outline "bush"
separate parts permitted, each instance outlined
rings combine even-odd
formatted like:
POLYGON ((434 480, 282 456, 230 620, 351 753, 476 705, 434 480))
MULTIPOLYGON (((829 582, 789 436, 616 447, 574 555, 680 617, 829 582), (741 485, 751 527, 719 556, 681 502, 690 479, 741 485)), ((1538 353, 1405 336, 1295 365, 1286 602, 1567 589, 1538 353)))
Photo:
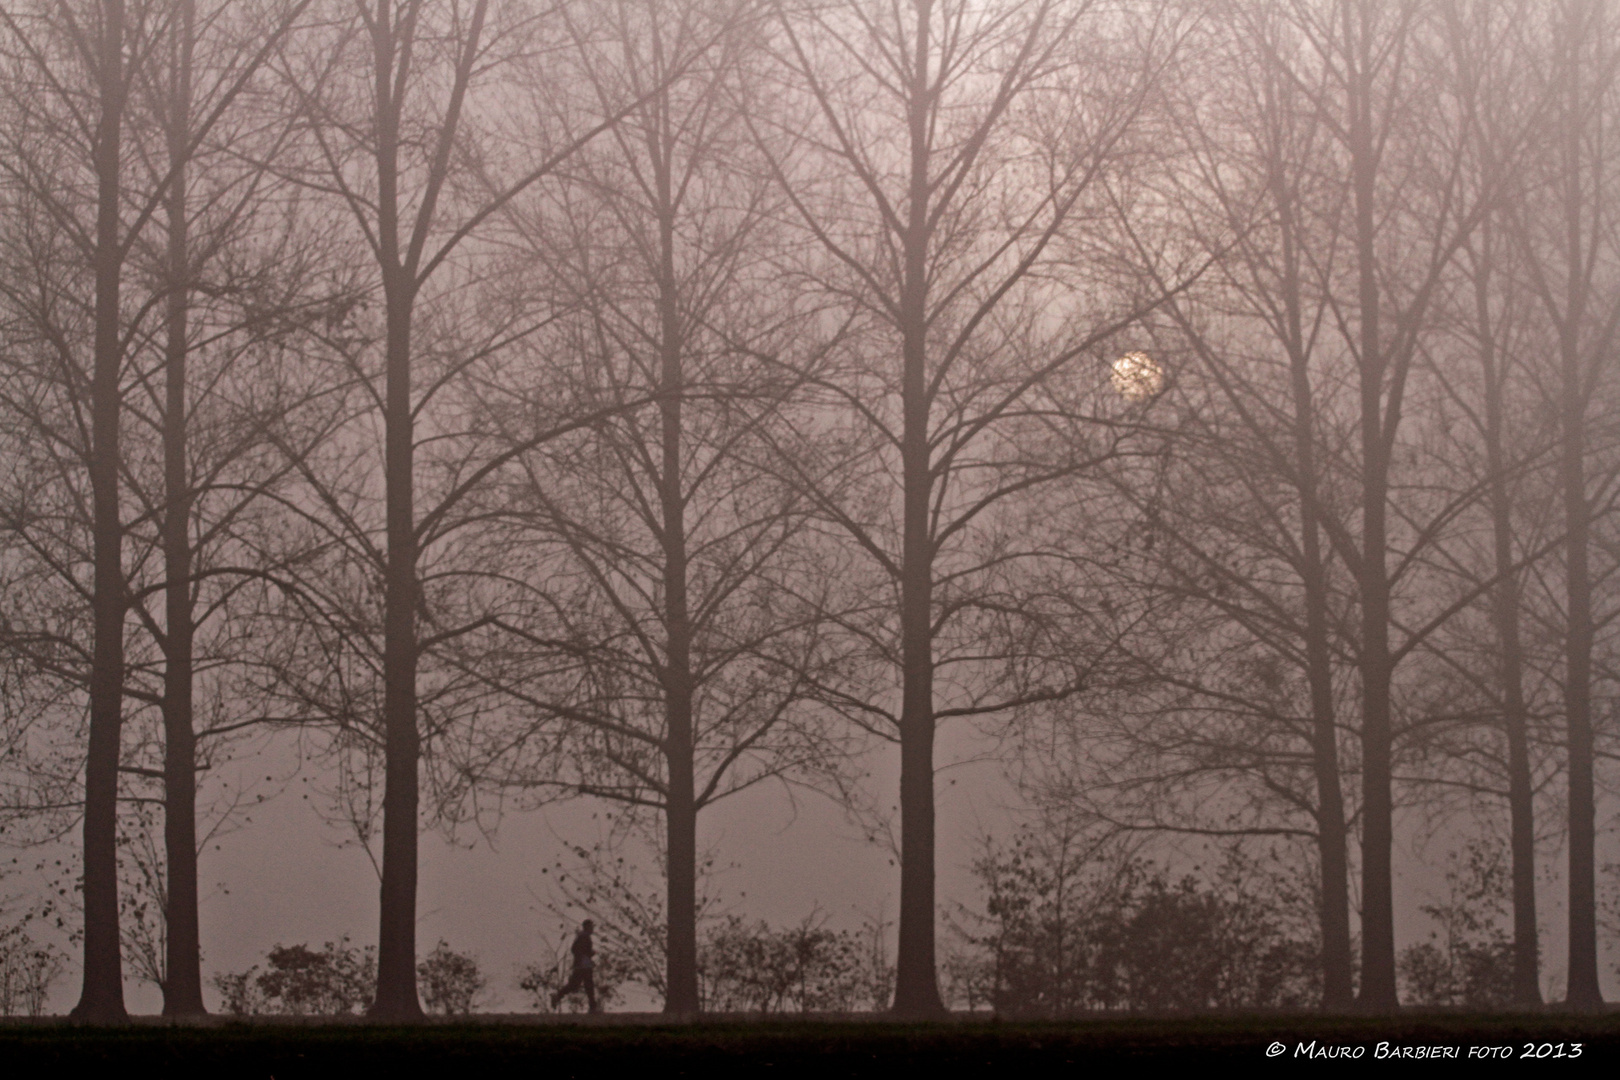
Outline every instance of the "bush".
POLYGON ((261 972, 257 965, 242 973, 217 975, 212 982, 223 997, 223 1009, 234 1015, 275 1014, 300 1015, 351 1015, 368 1010, 376 995, 375 948, 355 949, 346 935, 339 943, 327 942, 319 953, 302 944, 291 946, 275 945, 266 956, 266 969, 261 972))
MULTIPOLYGON (((860 931, 832 931, 819 924, 814 914, 799 926, 776 930, 763 922, 749 923, 737 916, 717 916, 717 896, 704 890, 698 897, 698 956, 699 1008, 708 1011, 847 1011, 887 1007, 894 977, 884 949, 884 926, 869 921, 860 931)), ((559 861, 551 868, 552 912, 560 917, 563 930, 586 915, 595 922, 597 948, 595 978, 598 999, 604 1008, 618 999, 623 986, 640 985, 658 997, 667 997, 667 930, 662 883, 649 882, 606 840, 590 848, 575 846, 570 862, 559 861)), ((529 993, 536 1011, 550 1011, 550 995, 571 975, 571 959, 558 947, 550 960, 528 965, 520 973, 519 987, 529 993)), ((712 857, 699 863, 700 883, 709 880, 714 872, 712 857)), ((571 1010, 585 1007, 578 998, 562 1006, 571 1010)))
POLYGON ((881 927, 869 927, 865 933, 829 930, 816 924, 813 916, 797 927, 775 930, 763 921, 750 925, 733 915, 707 933, 699 949, 699 976, 702 1005, 706 1010, 726 1012, 845 1012, 886 1006, 893 976, 882 949, 881 927))
POLYGON ((21 927, 14 926, 0 932, 0 1016, 24 1015, 35 1017, 42 1015, 53 984, 64 968, 64 960, 61 953, 51 945, 37 945, 21 927))
POLYGON ((1101 1006, 1153 1011, 1303 1005, 1315 1000, 1318 958, 1314 943, 1289 938, 1271 910, 1258 899, 1187 876, 1172 885, 1160 869, 1139 866, 1115 910, 1106 913, 1093 925, 1090 996, 1101 1006))
POLYGON ((954 1002, 1019 1015, 1061 1015, 1078 1009, 1181 1010, 1309 1005, 1319 997, 1319 953, 1308 903, 1288 889, 1287 874, 1267 873, 1236 848, 1208 879, 1190 874, 1173 881, 1165 869, 1143 859, 1098 859, 1099 848, 1076 833, 1039 833, 1025 828, 1007 846, 990 845, 973 867, 986 893, 983 911, 964 910, 956 930, 958 944, 945 958, 946 987, 954 1002))
MULTIPOLYGON (((374 1001, 376 990, 375 948, 356 949, 346 936, 337 943, 327 942, 319 952, 303 944, 291 946, 276 945, 268 953, 263 971, 258 964, 244 972, 218 974, 211 980, 222 998, 222 1010, 234 1015, 352 1015, 366 1012, 374 1001)), ((443 939, 417 966, 419 992, 428 1011, 442 1015, 469 1015, 477 1004, 487 984, 475 957, 453 951, 443 939)))
POLYGON ((964 1007, 970 1012, 995 1007, 997 990, 995 963, 985 950, 971 946, 963 948, 960 942, 946 944, 941 969, 945 1001, 964 1007))
MULTIPOLYGON (((817 925, 813 917, 796 927, 776 929, 763 922, 751 923, 732 915, 706 928, 698 946, 699 1007, 710 1012, 843 1012, 887 1007, 894 975, 883 946, 882 926, 871 922, 861 931, 833 931, 817 925)), ((658 994, 663 991, 662 968, 655 981, 644 973, 648 963, 638 949, 626 956, 610 946, 598 950, 594 974, 598 1000, 604 1009, 621 1000, 623 987, 634 982, 658 994)), ((572 965, 566 949, 557 948, 552 959, 528 965, 521 970, 518 986, 530 995, 533 1009, 551 1012, 550 995, 568 981, 572 965)), ((558 1007, 568 1012, 585 1009, 583 995, 574 995, 558 1007)), ((663 928, 658 925, 656 943, 661 949, 663 928)))
POLYGON ((1428 940, 1403 949, 1397 960, 1405 999, 1412 1004, 1484 1008, 1502 1007, 1513 1002, 1514 945, 1504 926, 1508 909, 1510 867, 1502 843, 1476 840, 1465 847, 1460 857, 1453 854, 1446 873, 1447 899, 1442 903, 1424 905, 1419 908, 1439 925, 1428 940))
MULTIPOLYGON (((54 928, 59 931, 67 931, 59 904, 69 899, 72 868, 57 860, 54 878, 44 896, 24 910, 5 912, 8 921, 0 927, 0 1016, 25 1015, 35 1017, 42 1015, 49 1000, 51 989, 66 967, 66 958, 54 944, 37 942, 29 932, 30 927, 54 928)), ((19 860, 14 856, 8 864, 0 864, 0 878, 5 877, 19 860)), ((42 860, 34 869, 51 874, 50 870, 42 860)), ((67 933, 69 942, 76 940, 74 933, 67 933)))
POLYGON ((431 953, 417 965, 419 991, 428 1011, 442 1015, 469 1015, 487 985, 474 956, 453 952, 442 938, 431 953))

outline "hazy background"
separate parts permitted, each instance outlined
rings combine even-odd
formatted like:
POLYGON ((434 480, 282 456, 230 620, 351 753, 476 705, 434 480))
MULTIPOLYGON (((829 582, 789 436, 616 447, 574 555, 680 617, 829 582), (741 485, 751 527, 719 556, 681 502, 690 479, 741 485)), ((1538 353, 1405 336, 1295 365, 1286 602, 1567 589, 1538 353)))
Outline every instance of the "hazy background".
POLYGON ((948 972, 952 996, 1024 1011, 1296 1005, 1541 1004, 1595 1007, 1616 978, 1620 867, 1613 768, 1620 681, 1620 154, 1620 6, 1596 2, 1385 5, 1369 0, 658 0, 205 3, 198 0, 33 1, 0 21, 0 663, 4 837, 19 844, 0 888, 12 925, 0 925, 9 973, 36 935, 68 957, 55 1008, 83 981, 82 1018, 120 1021, 119 956, 136 1012, 158 1004, 133 976, 168 927, 167 1011, 201 1013, 195 899, 201 893, 202 982, 258 964, 272 945, 377 944, 374 1018, 420 1019, 418 960, 439 941, 480 960, 490 1008, 514 1007, 513 972, 567 941, 555 874, 616 834, 623 804, 654 839, 606 853, 631 860, 623 888, 658 894, 635 940, 663 941, 671 1012, 702 1007, 703 895, 763 941, 807 920, 886 933, 895 969, 863 953, 818 1001, 942 1016, 939 972, 997 873, 1025 892, 948 972), (1198 980, 1169 970, 1200 949, 1198 980), (1424 910, 1447 903, 1447 938, 1424 910))
MULTIPOLYGON (((201 858, 203 961, 205 975, 246 970, 276 944, 319 944, 348 935, 357 945, 375 944, 377 877, 369 859, 342 827, 324 821, 304 796, 308 772, 250 812, 240 829, 209 845, 201 858)), ((564 844, 589 843, 603 834, 598 816, 618 808, 578 798, 536 811, 508 813, 492 841, 463 832, 452 845, 438 831, 423 834, 418 938, 424 953, 442 937, 455 949, 475 954, 488 978, 487 1009, 524 1012, 526 994, 515 986, 520 966, 548 955, 575 930, 547 909, 549 875, 540 872, 568 854, 564 844)), ((855 928, 870 916, 888 920, 891 945, 898 876, 892 852, 868 842, 843 808, 817 792, 797 791, 791 801, 780 787, 762 787, 716 805, 700 822, 700 837, 735 865, 713 879, 726 909, 776 924, 793 924, 817 912, 834 928, 855 928)), ((961 903, 982 904, 979 884, 969 869, 982 835, 1006 835, 1024 803, 993 755, 996 743, 958 730, 941 739, 941 760, 960 763, 941 770, 939 785, 939 891, 943 911, 961 903)), ((1440 863, 1455 838, 1443 832, 1415 852, 1401 835, 1397 842, 1397 915, 1400 947, 1423 939, 1436 927, 1417 906, 1442 898, 1440 863)), ((1546 855, 1539 896, 1545 961, 1542 982, 1550 1000, 1557 997, 1563 983, 1563 883, 1557 860, 1546 855)), ((25 902, 44 882, 28 864, 60 848, 10 849, 19 872, 5 880, 6 893, 25 902)), ((274 746, 241 765, 246 783, 294 767, 295 755, 274 746)), ((130 1011, 155 1014, 162 1007, 160 991, 125 974, 130 1011)), ((1604 927, 1604 995, 1620 994, 1620 942, 1604 927)), ((868 758, 877 792, 892 792, 897 771, 894 753, 878 750, 868 758)), ((1185 839, 1162 844, 1185 867, 1208 855, 1207 847, 1185 839)), ((80 991, 71 973, 53 987, 52 1011, 66 1012, 80 991)), ((657 1001, 633 986, 622 1008, 657 1009, 657 1001)), ((1615 897, 1618 884, 1612 870, 1600 882, 1600 895, 1615 897)), ((642 880, 654 884, 655 866, 643 865, 642 880)), ((219 996, 210 984, 205 996, 213 1008, 219 996)), ((1600 835, 1612 854, 1614 833, 1600 835)))

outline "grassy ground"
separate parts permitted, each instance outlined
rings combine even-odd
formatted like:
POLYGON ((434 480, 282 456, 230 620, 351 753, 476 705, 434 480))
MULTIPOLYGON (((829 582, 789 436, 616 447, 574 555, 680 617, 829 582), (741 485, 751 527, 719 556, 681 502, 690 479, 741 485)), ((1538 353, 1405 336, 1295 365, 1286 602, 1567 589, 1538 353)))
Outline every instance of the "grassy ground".
POLYGON ((1038 1023, 962 1019, 932 1025, 879 1021, 746 1021, 729 1019, 670 1025, 654 1017, 603 1017, 577 1022, 509 1018, 397 1028, 352 1023, 222 1022, 182 1026, 146 1021, 116 1028, 79 1028, 60 1022, 14 1022, 0 1025, 0 1074, 50 1078, 50 1070, 71 1069, 89 1074, 288 1078, 310 1076, 537 1076, 549 1080, 642 1074, 650 1077, 749 1076, 888 1077, 915 1069, 947 1074, 1009 1068, 1022 1076, 1061 1075, 1096 1064, 1298 1063, 1312 1048, 1361 1047, 1359 1062, 1377 1064, 1383 1049, 1450 1047, 1466 1067, 1471 1047, 1506 1047, 1513 1061, 1540 1051, 1550 1064, 1558 1053, 1612 1070, 1620 1056, 1620 1012, 1601 1016, 1412 1014, 1391 1018, 1296 1016, 1211 1016, 1191 1018, 1110 1018, 1038 1023))

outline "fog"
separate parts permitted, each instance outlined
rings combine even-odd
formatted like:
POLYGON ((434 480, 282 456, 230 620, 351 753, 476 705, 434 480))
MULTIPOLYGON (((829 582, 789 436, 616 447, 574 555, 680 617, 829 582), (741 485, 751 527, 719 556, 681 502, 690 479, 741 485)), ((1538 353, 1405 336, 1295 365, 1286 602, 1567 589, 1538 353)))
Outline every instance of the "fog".
POLYGON ((465 0, 26 1, 0 16, 0 742, 0 1014, 355 1015, 389 1023, 490 1011, 1060 1016, 1224 1010, 1601 1009, 1620 978, 1620 812, 1614 768, 1620 683, 1620 158, 1620 7, 1597 0, 1389 5, 1370 0, 465 0))

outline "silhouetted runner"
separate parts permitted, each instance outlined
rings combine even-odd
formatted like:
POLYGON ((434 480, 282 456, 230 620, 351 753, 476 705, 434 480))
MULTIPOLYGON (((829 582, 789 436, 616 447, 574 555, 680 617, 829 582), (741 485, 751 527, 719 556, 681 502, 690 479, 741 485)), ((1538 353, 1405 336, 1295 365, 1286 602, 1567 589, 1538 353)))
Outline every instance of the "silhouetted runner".
POLYGON ((595 923, 588 919, 583 922, 581 930, 576 934, 571 947, 573 962, 571 976, 567 984, 552 995, 551 1004, 555 1010, 562 998, 582 988, 587 996, 589 1010, 592 1014, 598 1011, 594 981, 594 948, 592 938, 595 923))

